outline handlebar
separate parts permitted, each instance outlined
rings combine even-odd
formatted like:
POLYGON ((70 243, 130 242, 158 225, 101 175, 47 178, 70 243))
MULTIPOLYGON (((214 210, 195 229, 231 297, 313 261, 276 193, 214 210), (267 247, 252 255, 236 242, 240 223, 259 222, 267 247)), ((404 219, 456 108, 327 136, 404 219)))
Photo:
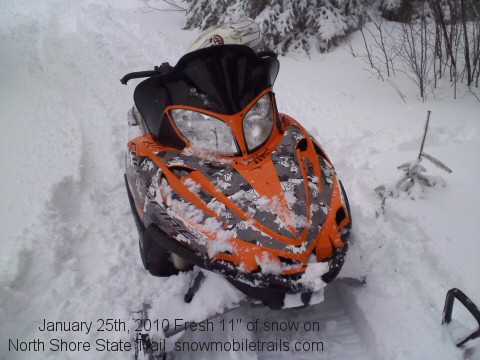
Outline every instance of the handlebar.
MULTIPOLYGON (((128 73, 120 80, 122 84, 126 85, 129 80, 133 79, 151 77, 157 75, 163 75, 169 73, 173 68, 167 61, 160 66, 155 66, 153 70, 144 71, 128 73)), ((260 57, 272 57, 277 58, 277 54, 275 52, 267 50, 268 51, 263 51, 256 54, 260 57)))
POLYGON ((160 66, 155 66, 153 70, 144 71, 128 73, 120 80, 122 84, 126 85, 130 79, 142 78, 151 77, 157 75, 163 75, 168 73, 173 69, 172 65, 171 67, 167 61, 160 66))

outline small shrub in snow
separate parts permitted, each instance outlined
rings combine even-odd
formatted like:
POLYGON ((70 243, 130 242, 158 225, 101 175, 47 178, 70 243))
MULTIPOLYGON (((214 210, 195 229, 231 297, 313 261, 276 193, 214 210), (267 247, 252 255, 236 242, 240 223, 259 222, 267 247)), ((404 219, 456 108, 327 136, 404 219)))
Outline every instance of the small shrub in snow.
POLYGON ((413 200, 424 197, 425 188, 439 186, 444 187, 446 184, 445 180, 439 176, 426 175, 426 168, 421 165, 421 161, 425 158, 432 162, 435 165, 448 173, 453 172, 450 168, 437 159, 427 154, 423 151, 429 124, 430 116, 431 111, 428 111, 427 120, 419 154, 416 159, 399 166, 398 169, 403 171, 403 175, 399 179, 394 185, 384 186, 385 185, 380 186, 375 189, 381 200, 380 211, 375 212, 377 219, 381 214, 385 215, 385 202, 388 197, 398 198, 402 193, 413 200))
POLYGON ((422 156, 410 162, 408 162, 398 167, 398 169, 403 171, 404 173, 397 183, 396 188, 398 191, 407 193, 411 198, 415 198, 423 192, 425 187, 433 187, 437 185, 446 186, 445 181, 441 177, 426 175, 426 168, 421 165, 422 156))
POLYGON ((439 176, 426 175, 426 168, 420 165, 422 158, 420 157, 410 162, 408 162, 398 167, 398 169, 403 171, 404 173, 394 185, 386 186, 380 186, 375 189, 381 200, 380 211, 375 212, 377 218, 381 215, 379 214, 385 215, 385 203, 387 198, 397 198, 403 195, 413 200, 423 198, 426 188, 439 186, 442 187, 446 186, 445 180, 439 176))

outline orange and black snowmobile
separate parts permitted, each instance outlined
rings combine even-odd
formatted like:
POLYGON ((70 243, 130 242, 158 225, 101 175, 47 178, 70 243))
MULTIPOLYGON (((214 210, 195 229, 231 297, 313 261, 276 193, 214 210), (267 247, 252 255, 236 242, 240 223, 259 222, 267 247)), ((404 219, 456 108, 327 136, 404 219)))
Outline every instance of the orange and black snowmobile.
POLYGON ((173 68, 166 63, 154 70, 128 74, 122 80, 123 84, 134 78, 149 77, 137 86, 134 93, 135 106, 129 114, 130 137, 126 159, 126 183, 132 210, 140 236, 140 251, 144 266, 153 275, 168 276, 190 268, 194 265, 223 275, 239 290, 273 308, 283 308, 287 294, 301 298, 303 305, 308 305, 315 290, 313 275, 327 284, 337 276, 344 262, 351 225, 350 210, 345 192, 330 161, 320 146, 296 120, 278 112, 272 87, 279 69, 279 62, 273 52, 256 53, 245 45, 224 45, 200 49, 184 55, 173 68))

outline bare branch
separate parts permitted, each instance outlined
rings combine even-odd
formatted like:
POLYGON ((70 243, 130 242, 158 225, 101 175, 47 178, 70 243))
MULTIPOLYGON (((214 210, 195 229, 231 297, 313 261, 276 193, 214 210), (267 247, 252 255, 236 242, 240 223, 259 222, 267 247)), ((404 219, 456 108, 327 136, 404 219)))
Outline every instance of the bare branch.
POLYGON ((144 0, 142 1, 146 7, 151 9, 143 12, 158 11, 163 11, 167 12, 176 11, 187 11, 187 9, 180 6, 173 0, 162 0, 162 2, 166 4, 172 8, 157 8, 149 4, 150 0, 144 0))

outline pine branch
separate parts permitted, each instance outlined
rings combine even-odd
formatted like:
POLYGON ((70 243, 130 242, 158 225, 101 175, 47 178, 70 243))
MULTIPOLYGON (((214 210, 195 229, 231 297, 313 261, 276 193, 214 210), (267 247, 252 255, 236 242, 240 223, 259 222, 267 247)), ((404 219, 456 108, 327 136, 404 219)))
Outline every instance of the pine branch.
POLYGON ((452 173, 452 170, 442 162, 432 156, 425 153, 422 153, 421 156, 429 160, 430 161, 439 168, 447 172, 448 173, 452 173))

